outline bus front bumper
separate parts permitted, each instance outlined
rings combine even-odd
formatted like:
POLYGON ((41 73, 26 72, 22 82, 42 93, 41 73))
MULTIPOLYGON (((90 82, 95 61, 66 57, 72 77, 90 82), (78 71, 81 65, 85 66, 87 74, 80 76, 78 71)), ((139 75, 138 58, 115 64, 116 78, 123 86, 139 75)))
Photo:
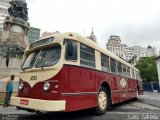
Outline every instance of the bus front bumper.
POLYGON ((65 110, 66 102, 65 100, 56 100, 58 101, 53 100, 49 100, 33 99, 29 98, 17 97, 11 97, 11 100, 10 105, 16 106, 20 108, 29 109, 42 111, 46 111, 50 112, 55 111, 63 111, 65 110))

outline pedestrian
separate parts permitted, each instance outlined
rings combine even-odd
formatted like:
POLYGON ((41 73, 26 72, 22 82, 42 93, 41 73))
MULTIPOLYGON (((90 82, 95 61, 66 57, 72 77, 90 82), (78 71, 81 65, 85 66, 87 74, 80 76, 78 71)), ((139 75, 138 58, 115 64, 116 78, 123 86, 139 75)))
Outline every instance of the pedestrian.
POLYGON ((8 104, 10 100, 13 90, 13 81, 15 77, 16 76, 12 75, 11 76, 10 80, 7 81, 6 86, 6 93, 4 103, 4 107, 8 107, 8 104))

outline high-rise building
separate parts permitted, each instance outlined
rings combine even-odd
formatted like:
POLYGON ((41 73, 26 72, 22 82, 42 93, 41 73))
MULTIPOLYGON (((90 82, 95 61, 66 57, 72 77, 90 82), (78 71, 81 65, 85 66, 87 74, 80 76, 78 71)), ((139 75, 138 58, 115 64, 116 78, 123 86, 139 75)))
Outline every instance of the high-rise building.
POLYGON ((36 41, 40 38, 40 29, 38 28, 30 27, 30 29, 28 31, 29 44, 30 44, 36 41))
POLYGON ((142 46, 137 46, 129 47, 129 46, 125 44, 121 44, 121 40, 119 36, 117 36, 111 35, 106 45, 106 49, 110 51, 116 55, 127 61, 129 61, 134 58, 135 60, 135 62, 139 60, 139 58, 143 57, 147 57, 156 56, 156 48, 154 47, 149 46, 146 48, 140 47, 142 46))
POLYGON ((94 42, 96 43, 97 41, 97 37, 94 35, 93 28, 92 29, 90 36, 86 37, 88 38, 94 42))
POLYGON ((8 15, 8 8, 10 7, 9 0, 0 0, 0 31, 3 31, 3 25, 5 17, 6 16, 8 15))

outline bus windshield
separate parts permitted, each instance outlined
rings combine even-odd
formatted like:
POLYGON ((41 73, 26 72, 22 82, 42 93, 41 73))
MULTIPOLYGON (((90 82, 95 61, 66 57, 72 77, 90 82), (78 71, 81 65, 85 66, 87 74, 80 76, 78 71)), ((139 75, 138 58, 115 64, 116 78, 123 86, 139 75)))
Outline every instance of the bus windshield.
POLYGON ((22 70, 27 69, 29 69, 33 67, 34 66, 36 68, 42 67, 46 67, 51 66, 55 64, 59 61, 61 52, 61 48, 60 45, 54 45, 54 46, 46 48, 44 48, 40 50, 35 51, 31 53, 30 52, 22 65, 22 70))

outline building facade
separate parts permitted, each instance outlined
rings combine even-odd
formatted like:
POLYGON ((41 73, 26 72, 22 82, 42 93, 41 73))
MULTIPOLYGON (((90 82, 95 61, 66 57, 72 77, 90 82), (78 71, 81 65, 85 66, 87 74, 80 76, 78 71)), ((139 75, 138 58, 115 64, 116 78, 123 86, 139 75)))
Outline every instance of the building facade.
POLYGON ((5 17, 6 16, 8 15, 8 9, 10 5, 9 2, 9 0, 0 0, 0 32, 3 31, 3 25, 5 17))
POLYGON ((107 43, 106 44, 106 49, 110 51, 121 58, 127 61, 129 61, 133 59, 134 59, 134 63, 133 64, 139 60, 139 58, 143 57, 147 57, 156 56, 156 51, 155 47, 148 46, 147 48, 144 48, 140 46, 136 46, 130 47, 128 45, 124 44, 121 43, 121 40, 119 36, 117 36, 111 35, 107 43))
POLYGON ((28 31, 28 35, 29 43, 30 44, 36 41, 40 38, 40 29, 39 28, 31 27, 30 28, 28 31))

